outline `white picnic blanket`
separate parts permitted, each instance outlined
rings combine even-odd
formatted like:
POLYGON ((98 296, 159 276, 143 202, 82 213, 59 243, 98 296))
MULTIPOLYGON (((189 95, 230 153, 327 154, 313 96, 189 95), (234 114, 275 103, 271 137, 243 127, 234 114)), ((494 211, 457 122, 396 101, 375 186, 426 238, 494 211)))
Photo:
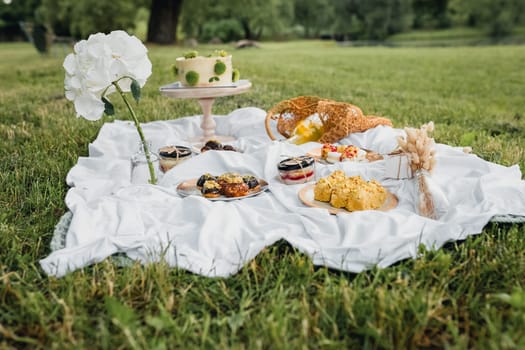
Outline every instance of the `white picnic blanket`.
MULTIPOLYGON (((518 166, 505 167, 485 161, 472 154, 466 154, 460 149, 441 144, 437 145, 437 165, 432 176, 450 203, 449 211, 437 221, 416 215, 414 181, 384 179, 384 161, 366 163, 348 162, 330 165, 316 164, 317 177, 324 176, 337 169, 342 169, 348 174, 359 174, 368 179, 377 179, 399 199, 399 206, 389 211, 364 211, 331 215, 324 209, 307 207, 299 200, 298 191, 306 185, 284 185, 279 179, 276 164, 286 156, 301 155, 321 144, 311 143, 299 146, 268 139, 264 127, 265 111, 254 107, 239 109, 226 116, 215 116, 218 134, 233 135, 238 139, 232 144, 243 152, 209 151, 193 157, 164 174, 157 185, 131 183, 130 157, 138 147, 139 139, 134 125, 127 121, 116 121, 104 124, 97 138, 89 147, 89 157, 81 157, 66 177, 69 188, 65 201, 72 214, 64 248, 54 251, 39 263, 48 275, 62 276, 70 271, 98 262, 116 253, 124 253, 132 259, 147 263, 165 260, 169 265, 207 276, 228 276, 235 273, 267 246, 282 239, 313 259, 314 264, 357 273, 374 266, 386 267, 402 259, 416 256, 420 244, 435 250, 448 241, 459 240, 480 232, 493 216, 508 214, 525 216, 525 184, 518 166), (199 196, 180 197, 175 189, 179 183, 206 173, 219 174, 232 171, 253 174, 268 181, 270 190, 257 196, 235 201, 211 201, 199 196)), ((155 150, 164 145, 181 144, 200 133, 201 116, 142 124, 145 134, 155 150)), ((392 151, 402 130, 381 126, 360 134, 353 134, 341 142, 385 153, 392 151)))

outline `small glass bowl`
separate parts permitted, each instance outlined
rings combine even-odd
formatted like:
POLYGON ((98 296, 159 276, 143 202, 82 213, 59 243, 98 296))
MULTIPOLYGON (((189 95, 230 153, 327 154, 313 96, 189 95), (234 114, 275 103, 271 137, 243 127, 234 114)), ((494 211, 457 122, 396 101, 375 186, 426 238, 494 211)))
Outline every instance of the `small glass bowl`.
POLYGON ((161 171, 165 173, 175 166, 188 159, 192 157, 192 152, 190 148, 185 146, 166 146, 159 149, 158 152, 160 160, 160 167, 161 171))
POLYGON ((277 168, 278 168, 281 180, 286 184, 299 184, 306 183, 314 179, 315 168, 314 165, 314 158, 307 156, 301 156, 299 157, 294 157, 285 159, 277 164, 277 168))

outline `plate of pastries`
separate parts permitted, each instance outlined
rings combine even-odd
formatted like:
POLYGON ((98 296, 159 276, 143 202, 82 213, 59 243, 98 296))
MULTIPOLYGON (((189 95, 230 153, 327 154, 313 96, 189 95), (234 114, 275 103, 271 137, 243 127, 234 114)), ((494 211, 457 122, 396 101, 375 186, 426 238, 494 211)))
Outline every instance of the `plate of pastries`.
POLYGON ((177 186, 177 192, 184 197, 192 195, 201 196, 213 201, 225 201, 241 199, 255 196, 268 189, 268 183, 264 180, 257 177, 251 174, 241 174, 233 172, 227 172, 219 175, 215 175, 208 173, 204 173, 198 178, 191 179, 184 181, 177 186))
POLYGON ((229 151, 238 152, 239 150, 229 144, 224 144, 219 141, 215 140, 211 139, 213 140, 209 140, 199 149, 200 153, 201 153, 212 150, 217 151, 229 151))

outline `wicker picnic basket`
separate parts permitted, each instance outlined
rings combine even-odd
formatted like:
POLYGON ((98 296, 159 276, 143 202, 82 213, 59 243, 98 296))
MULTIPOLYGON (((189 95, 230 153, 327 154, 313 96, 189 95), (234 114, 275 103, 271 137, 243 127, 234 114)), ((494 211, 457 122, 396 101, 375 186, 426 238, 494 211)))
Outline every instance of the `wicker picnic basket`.
POLYGON ((265 121, 265 125, 268 136, 273 140, 283 138, 289 139, 298 123, 307 118, 316 114, 323 125, 323 133, 319 141, 322 143, 334 143, 354 132, 362 132, 379 125, 385 125, 392 126, 391 121, 387 118, 372 116, 365 116, 359 107, 348 103, 335 101, 314 96, 301 96, 290 99, 281 101, 271 108, 268 112, 265 121), (275 128, 272 127, 272 121, 276 123, 275 128))

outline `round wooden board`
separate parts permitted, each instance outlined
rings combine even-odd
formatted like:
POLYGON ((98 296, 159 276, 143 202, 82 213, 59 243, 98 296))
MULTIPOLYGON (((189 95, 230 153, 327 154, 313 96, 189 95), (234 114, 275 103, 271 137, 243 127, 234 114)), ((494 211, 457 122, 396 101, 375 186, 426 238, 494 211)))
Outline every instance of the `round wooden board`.
MULTIPOLYGON (((352 213, 349 211, 344 208, 337 208, 330 205, 329 203, 325 202, 318 201, 314 199, 314 184, 309 184, 301 189, 298 194, 301 201, 306 205, 310 207, 318 208, 322 208, 328 210, 330 214, 347 213, 352 213)), ((374 210, 384 211, 388 211, 398 206, 398 201, 397 197, 393 194, 387 190, 387 197, 384 204, 379 208, 374 210)))
POLYGON ((241 80, 226 86, 202 87, 190 87, 182 86, 180 82, 176 82, 171 84, 165 85, 160 87, 160 91, 162 95, 175 98, 212 98, 236 95, 244 93, 250 89, 252 85, 249 80, 241 80))

